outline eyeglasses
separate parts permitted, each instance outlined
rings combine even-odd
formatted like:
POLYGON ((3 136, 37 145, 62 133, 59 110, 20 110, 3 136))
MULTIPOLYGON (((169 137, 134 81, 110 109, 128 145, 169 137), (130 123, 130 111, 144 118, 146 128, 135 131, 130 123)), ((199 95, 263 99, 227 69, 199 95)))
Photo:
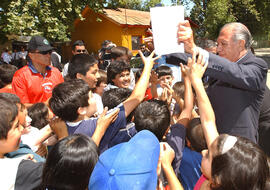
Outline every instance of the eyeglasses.
POLYGON ((80 50, 80 49, 75 51, 78 53, 85 53, 86 51, 86 49, 80 50))
POLYGON ((48 50, 50 51, 46 51, 36 52, 41 54, 44 55, 51 54, 52 52, 52 50, 48 50))

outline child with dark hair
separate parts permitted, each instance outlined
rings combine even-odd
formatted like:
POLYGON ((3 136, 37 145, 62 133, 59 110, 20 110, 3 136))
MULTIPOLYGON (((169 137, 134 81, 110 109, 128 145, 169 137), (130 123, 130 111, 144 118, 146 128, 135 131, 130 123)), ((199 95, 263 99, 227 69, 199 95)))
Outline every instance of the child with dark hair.
POLYGON ((75 134, 65 138, 61 140, 54 146, 52 148, 47 157, 46 162, 43 169, 42 180, 41 185, 36 189, 43 190, 49 190, 72 189, 83 190, 87 189, 90 176, 98 159, 98 149, 96 145, 92 139, 84 135, 79 134, 75 134))
MULTIPOLYGON (((19 98, 17 95, 8 93, 0 93, 0 97, 9 101, 16 105, 17 105, 18 111, 18 117, 20 125, 23 127, 23 130, 20 132, 23 132, 24 128, 27 126, 30 124, 29 119, 27 119, 27 111, 25 106, 21 103, 19 98)), ((19 145, 19 149, 15 151, 7 153, 5 156, 9 158, 15 158, 27 155, 27 154, 31 154, 33 155, 35 160, 39 162, 44 162, 45 160, 41 156, 37 154, 32 150, 30 146, 29 146, 25 143, 21 141, 19 145)))
POLYGON ((202 158, 201 151, 208 148, 207 147, 206 142, 201 124, 200 118, 195 118, 191 119, 186 129, 186 145, 184 149, 183 150, 183 156, 181 161, 180 170, 179 176, 178 176, 184 188, 188 190, 192 190, 202 174, 201 171, 201 162, 202 158))
MULTIPOLYGON (((30 143, 36 145, 41 145, 45 146, 45 147, 54 145, 58 140, 58 139, 57 135, 52 133, 51 127, 51 123, 50 122, 53 116, 50 116, 49 113, 50 113, 48 107, 43 103, 37 103, 32 105, 32 106, 28 108, 28 115, 31 119, 31 131, 35 129, 36 133, 34 133, 27 138, 28 140, 29 138, 30 143)), ((26 130, 29 131, 29 130, 30 129, 26 130)))
POLYGON ((47 106, 43 103, 38 103, 34 104, 30 107, 26 110, 28 110, 28 114, 31 119, 32 119, 31 124, 33 126, 39 129, 41 129, 47 125, 48 123, 49 125, 49 111, 47 106))
POLYGON ((12 89, 12 80, 14 75, 17 70, 17 67, 13 65, 7 64, 3 64, 1 65, 0 66, 0 93, 15 93, 12 89))
MULTIPOLYGON (((122 46, 116 46, 118 47, 113 47, 111 50, 111 59, 112 63, 111 63, 112 65, 114 61, 123 61, 127 63, 130 67, 130 63, 132 56, 133 56, 131 51, 127 48, 122 46)), ((135 85, 135 78, 134 74, 132 70, 130 70, 130 83, 129 87, 130 89, 134 89, 135 85)))
POLYGON ((118 47, 113 47, 111 50, 111 57, 113 60, 122 61, 130 62, 130 61, 132 57, 133 56, 131 51, 127 48, 122 46, 116 46, 118 47))
POLYGON ((0 174, 1 182, 1 189, 32 189, 40 182, 41 176, 42 163, 35 163, 29 159, 33 159, 33 156, 29 155, 23 156, 16 158, 9 158, 4 155, 6 154, 15 151, 19 148, 21 133, 23 129, 18 118, 18 108, 15 103, 13 103, 7 99, 3 98, 0 98, 0 164, 1 170, 0 174))
POLYGON ((175 153, 175 157, 172 163, 173 168, 177 176, 179 175, 179 169, 182 157, 182 153, 185 145, 186 130, 184 126, 188 126, 187 125, 190 119, 193 108, 193 97, 192 93, 191 84, 189 78, 183 75, 185 87, 185 93, 184 106, 182 111, 180 115, 177 119, 177 123, 171 126, 170 125, 170 112, 167 103, 163 101, 159 100, 151 100, 141 103, 136 109, 134 115, 134 121, 136 130, 139 131, 145 129, 149 130, 155 134, 160 141, 166 136, 166 140, 173 149, 175 153), (167 132, 170 130, 169 134, 167 132))
MULTIPOLYGON (((44 167, 42 162, 38 163, 28 159, 33 159, 32 155, 16 158, 12 158, 12 159, 5 157, 5 154, 16 150, 19 146, 21 134, 23 129, 18 118, 18 108, 15 103, 10 102, 8 99, 0 98, 0 164, 1 170, 0 174, 1 180, 1 189, 62 189, 66 187, 68 189, 84 189, 87 187, 89 178, 96 162, 98 158, 97 146, 93 142, 92 140, 84 136, 78 135, 71 136, 61 141, 54 147, 49 155, 44 167), (43 177, 42 174, 42 168, 43 170, 43 177), (44 186, 39 186, 41 184, 44 186)), ((102 128, 98 126, 94 134, 96 140, 101 139, 106 129, 103 124, 102 128)))
MULTIPOLYGON (((85 120, 92 116, 96 111, 96 104, 89 87, 84 81, 80 80, 67 81, 55 87, 52 94, 52 98, 50 99, 49 104, 53 112, 59 117, 66 122, 68 129, 69 134, 80 133, 84 134, 91 137, 97 125, 105 125, 109 126, 109 127, 100 143, 99 149, 102 152, 107 149, 111 140, 120 129, 126 126, 126 118, 144 98, 145 91, 148 85, 148 82, 150 77, 150 73, 154 63, 155 58, 153 58, 153 53, 152 56, 146 57, 148 58, 142 57, 145 64, 144 70, 142 75, 135 88, 129 98, 125 101, 124 101, 122 106, 115 110, 111 114, 97 118, 85 120), (114 121, 111 125, 109 124, 114 121)), ((103 113, 106 113, 107 109, 105 109, 103 113)))
MULTIPOLYGON (((132 92, 133 91, 128 88, 117 88, 104 92, 104 93, 102 97, 102 100, 105 107, 108 107, 108 109, 112 109, 118 106, 119 106, 131 96, 132 92)), ((127 142, 131 138, 137 133, 134 123, 132 122, 133 114, 134 111, 132 111, 126 119, 126 124, 127 125, 122 127, 111 141, 109 146, 111 147, 118 144, 123 142, 127 142)))
POLYGON ((255 189, 266 190, 266 184, 270 177, 269 167, 267 161, 267 157, 259 147, 254 143, 246 138, 223 134, 219 135, 215 121, 215 115, 210 102, 203 86, 202 77, 206 69, 208 64, 204 62, 203 56, 199 55, 197 62, 195 56, 187 61, 189 66, 183 66, 185 73, 190 77, 192 85, 196 92, 203 130, 206 139, 208 150, 203 150, 202 153, 203 156, 202 161, 201 168, 203 175, 197 183, 194 189, 229 189, 233 190, 244 189, 255 189))
MULTIPOLYGON (((176 101, 173 99, 173 95, 172 84, 174 78, 173 76, 173 72, 170 67, 166 66, 167 65, 163 65, 161 66, 160 66, 155 69, 155 73, 156 73, 158 77, 158 82, 157 80, 156 85, 158 85, 156 92, 154 92, 160 100, 167 101, 167 104, 169 105, 169 109, 172 116, 174 111, 176 101)), ((153 85, 155 85, 154 83, 153 85)))
POLYGON ((130 84, 130 65, 124 61, 113 61, 109 66, 107 70, 107 80, 108 84, 106 88, 105 87, 105 91, 109 90, 113 88, 129 88, 130 84))
POLYGON ((108 107, 108 109, 112 109, 117 106, 121 103, 125 101, 132 93, 132 90, 127 88, 117 88, 106 91, 105 91, 102 97, 102 101, 105 107, 108 107))
POLYGON ((170 113, 169 111, 166 103, 162 101, 158 100, 151 100, 141 103, 136 109, 134 115, 134 120, 135 126, 137 131, 140 131, 144 129, 147 129, 154 133, 160 141, 164 138, 163 137, 166 133, 170 125, 170 113))
POLYGON ((94 91, 93 95, 96 100, 97 109, 97 113, 95 114, 100 115, 102 113, 104 108, 103 103, 101 98, 103 94, 104 90, 107 85, 107 72, 103 70, 99 70, 99 73, 100 77, 99 77, 97 82, 96 87, 93 91, 94 91))
MULTIPOLYGON (((172 70, 171 69, 171 68, 165 65, 164 65, 157 67, 155 70, 155 71, 158 76, 159 83, 158 83, 162 89, 167 87, 164 85, 166 84, 170 86, 172 86, 173 79, 174 79, 172 70)), ((160 91, 158 88, 158 94, 160 97, 162 90, 160 91)))
POLYGON ((77 54, 72 57, 72 58, 68 68, 68 75, 70 79, 81 79, 85 81, 89 86, 91 89, 95 88, 99 77, 100 77, 99 74, 98 63, 96 59, 92 56, 87 54, 77 54))

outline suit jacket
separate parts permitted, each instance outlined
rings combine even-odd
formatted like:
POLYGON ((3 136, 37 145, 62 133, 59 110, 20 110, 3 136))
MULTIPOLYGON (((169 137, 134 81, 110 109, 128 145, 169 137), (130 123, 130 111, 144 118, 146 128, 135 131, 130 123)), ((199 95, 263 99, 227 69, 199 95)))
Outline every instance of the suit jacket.
MULTIPOLYGON (((260 110, 266 85, 267 65, 265 61, 253 55, 251 51, 247 51, 249 52, 236 63, 232 62, 219 56, 209 53, 208 68, 204 74, 217 80, 215 82, 210 84, 207 90, 208 95, 216 116, 216 122, 219 133, 224 133, 246 137, 254 142, 258 142, 258 122, 260 110)), ((183 61, 186 61, 187 55, 179 54, 173 56, 178 58, 183 61)))

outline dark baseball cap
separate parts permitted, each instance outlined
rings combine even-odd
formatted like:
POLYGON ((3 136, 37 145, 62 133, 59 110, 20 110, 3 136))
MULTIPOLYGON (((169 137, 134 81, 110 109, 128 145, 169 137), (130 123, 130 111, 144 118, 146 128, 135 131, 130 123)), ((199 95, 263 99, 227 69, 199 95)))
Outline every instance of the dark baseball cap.
POLYGON ((28 47, 28 51, 32 51, 37 50, 40 52, 44 52, 49 51, 54 49, 54 47, 52 47, 47 39, 41 36, 33 36, 29 42, 28 47))

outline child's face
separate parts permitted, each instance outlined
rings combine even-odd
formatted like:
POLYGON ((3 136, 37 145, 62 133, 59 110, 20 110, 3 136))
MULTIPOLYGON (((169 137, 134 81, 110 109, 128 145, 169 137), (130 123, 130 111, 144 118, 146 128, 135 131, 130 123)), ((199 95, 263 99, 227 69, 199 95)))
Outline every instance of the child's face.
POLYGON ((18 108, 18 117, 20 124, 21 125, 25 128, 30 126, 31 124, 31 119, 27 118, 28 112, 25 106, 21 104, 17 104, 18 108))
POLYGON ((88 71, 85 76, 81 75, 80 75, 82 80, 83 80, 88 84, 90 88, 95 88, 97 83, 98 79, 100 76, 98 70, 99 72, 98 64, 93 65, 95 66, 90 67, 88 71))
POLYGON ((20 141, 21 135, 21 131, 22 133, 23 128, 20 124, 18 117, 19 116, 17 116, 12 124, 12 126, 10 130, 8 131, 7 138, 5 139, 1 139, 0 141, 0 145, 1 153, 7 153, 12 152, 18 149, 20 141))
POLYGON ((93 116, 97 111, 96 102, 95 97, 94 99, 93 95, 91 91, 89 91, 89 97, 88 101, 89 105, 87 108, 87 113, 85 114, 89 117, 93 116))
POLYGON ((126 70, 122 72, 121 73, 116 75, 115 79, 112 80, 115 86, 119 87, 120 88, 128 88, 130 84, 130 71, 126 70))
POLYGON ((202 154, 203 158, 202 156, 201 166, 201 170, 205 177, 207 177, 210 181, 211 177, 211 170, 212 166, 213 154, 214 153, 216 149, 217 139, 212 143, 212 144, 210 148, 211 149, 205 150, 202 151, 202 154))
POLYGON ((102 95, 104 91, 104 88, 108 85, 106 83, 102 82, 99 84, 100 85, 96 87, 95 92, 101 96, 102 96, 102 95))
POLYGON ((159 78, 159 83, 161 87, 164 87, 164 84, 168 84, 170 87, 172 85, 173 77, 170 75, 165 75, 160 77, 159 78))

